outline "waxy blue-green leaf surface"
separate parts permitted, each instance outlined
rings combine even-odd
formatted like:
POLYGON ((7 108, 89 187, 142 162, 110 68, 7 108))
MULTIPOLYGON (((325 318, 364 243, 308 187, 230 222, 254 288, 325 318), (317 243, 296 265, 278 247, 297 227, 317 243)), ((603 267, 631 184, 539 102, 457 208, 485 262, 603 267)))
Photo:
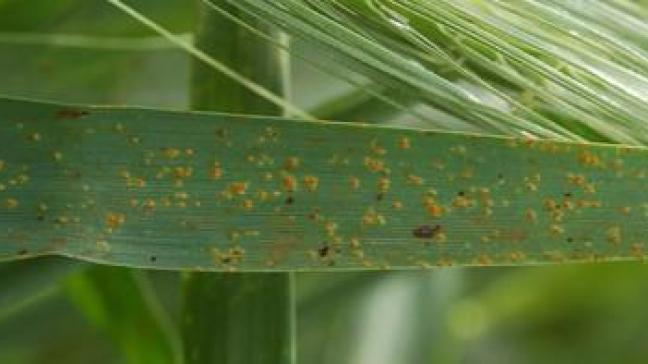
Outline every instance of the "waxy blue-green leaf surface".
POLYGON ((642 148, 511 139, 361 125, 293 121, 284 119, 201 113, 184 113, 135 109, 76 107, 5 99, 0 101, 0 255, 5 259, 44 254, 58 254, 112 264, 170 269, 251 270, 369 269, 423 267, 452 264, 499 264, 643 258, 646 220, 645 163, 648 153, 642 148))

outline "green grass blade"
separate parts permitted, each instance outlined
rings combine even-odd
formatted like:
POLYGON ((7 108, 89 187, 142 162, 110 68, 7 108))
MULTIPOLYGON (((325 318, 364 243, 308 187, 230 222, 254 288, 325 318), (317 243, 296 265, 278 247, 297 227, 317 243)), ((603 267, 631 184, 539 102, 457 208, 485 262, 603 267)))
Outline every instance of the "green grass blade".
POLYGON ((77 305, 95 325, 104 330, 116 341, 129 364, 150 363, 168 364, 181 362, 179 345, 179 341, 173 337, 163 312, 156 302, 150 287, 143 273, 122 268, 110 267, 94 267, 87 271, 69 278, 67 284, 68 292, 77 305))
POLYGON ((80 262, 56 257, 47 257, 28 261, 13 261, 0 264, 0 286, 4 288, 0 294, 0 321, 34 304, 42 301, 58 291, 58 283, 67 275, 86 266, 80 262))
MULTIPOLYGON (((135 105, 155 107, 163 107, 186 108, 188 104, 187 85, 189 74, 189 60, 187 56, 175 49, 145 49, 141 50, 112 48, 111 43, 117 43, 121 40, 132 44, 144 41, 159 42, 161 38, 132 38, 105 39, 96 37, 85 41, 94 41, 95 47, 77 47, 69 44, 73 40, 63 39, 69 45, 33 44, 26 42, 19 44, 0 43, 0 76, 3 81, 0 87, 0 93, 18 97, 47 99, 59 102, 104 104, 135 105), (165 71, 174 68, 174 73, 165 71)), ((62 35, 51 35, 54 39, 62 35)), ((79 42, 85 37, 77 37, 79 42)))
MULTIPOLYGON (((66 0, 44 3, 38 9, 34 9, 33 5, 22 1, 4 0, 0 2, 0 30, 12 32, 31 32, 80 34, 98 36, 129 36, 138 37, 151 35, 151 33, 139 24, 126 17, 122 17, 114 8, 104 0, 66 0)), ((192 30, 194 10, 182 0, 168 0, 162 7, 157 0, 138 0, 137 4, 139 8, 151 17, 162 23, 173 32, 186 32, 192 30)))
MULTIPOLYGON (((49 364, 53 361, 74 364, 114 364, 121 358, 105 336, 88 323, 85 317, 79 313, 74 305, 67 297, 63 284, 54 284, 52 289, 45 289, 51 292, 38 302, 25 307, 9 316, 4 317, 0 326, 0 363, 12 363, 49 364)), ((38 265, 37 261, 31 264, 38 265)))
MULTIPOLYGON (((3 81, 0 85, 0 94, 29 98, 45 99, 59 102, 187 108, 188 100, 189 57, 162 37, 153 35, 139 24, 122 15, 103 0, 64 0, 44 5, 36 11, 31 4, 19 1, 0 1, 0 77, 3 81)), ((193 10, 180 0, 170 0, 160 7, 157 1, 141 0, 137 5, 151 17, 164 24, 170 31, 186 40, 191 39, 188 32, 192 24, 193 10)))
POLYGON ((325 270, 401 268, 449 264, 511 264, 574 260, 626 259, 644 256, 646 148, 503 138, 341 123, 302 122, 270 117, 248 117, 219 114, 170 112, 138 109, 77 107, 4 99, 0 101, 1 216, 0 221, 0 254, 5 260, 44 254, 58 254, 111 264, 172 269, 241 270, 325 270))
MULTIPOLYGON (((271 364, 291 363, 295 339, 292 333, 294 301, 291 288, 292 273, 275 273, 271 274, 245 273, 238 274, 212 273, 206 274, 194 273, 187 276, 184 283, 183 330, 186 362, 200 364, 266 363, 271 364)), ((279 95, 286 95, 289 71, 285 52, 281 51, 242 28, 236 23, 200 4, 200 19, 196 46, 245 77, 279 95)), ((283 110, 267 100, 258 96, 239 83, 196 61, 193 68, 192 93, 193 108, 253 114, 281 115, 283 110)), ((281 35, 275 29, 263 29, 275 40, 281 42, 281 35)))
MULTIPOLYGON (((362 89, 353 89, 353 90, 320 105, 311 111, 319 120, 342 120, 355 122, 378 123, 391 120, 398 115, 400 111, 380 100, 373 97, 362 89)), ((415 105, 409 105, 413 110, 415 105)))

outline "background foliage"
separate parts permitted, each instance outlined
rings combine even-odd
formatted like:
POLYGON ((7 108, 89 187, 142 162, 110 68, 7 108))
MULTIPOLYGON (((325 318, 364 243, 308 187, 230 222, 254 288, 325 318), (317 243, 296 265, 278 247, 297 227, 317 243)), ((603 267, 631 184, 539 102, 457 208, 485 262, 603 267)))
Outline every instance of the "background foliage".
MULTIPOLYGON (((645 9, 641 3, 615 1, 615 9, 630 9, 631 18, 601 6, 570 10, 562 20, 572 26, 585 24, 576 39, 558 30, 540 34, 528 23, 540 21, 499 7, 478 23, 452 6, 435 9, 450 22, 468 22, 475 38, 466 40, 461 28, 439 33, 420 20, 411 22, 416 32, 405 33, 384 20, 403 8, 394 7, 379 14, 362 6, 355 10, 372 16, 360 18, 322 4, 314 14, 297 7, 286 13, 261 2, 240 2, 277 23, 292 21, 292 30, 305 39, 296 39, 291 81, 294 103, 320 117, 345 120, 364 120, 457 130, 588 139, 642 144, 645 140, 643 73, 647 72, 642 29, 645 9), (428 83, 421 85, 409 74, 411 65, 390 56, 386 48, 420 58, 420 53, 444 50, 450 55, 445 65, 425 64, 441 78, 416 70, 428 83), (512 61, 485 62, 491 48, 503 42, 522 49, 536 58, 513 52, 512 61), (346 44, 324 42, 336 27, 310 27, 335 18, 364 39, 347 34, 337 39, 346 44), (481 122, 468 122, 482 110, 478 104, 495 103, 507 111, 512 101, 527 105, 514 113, 490 111, 481 122), (590 71, 591 57, 607 55, 599 59, 621 82, 590 71), (470 90, 479 101, 464 109, 441 107, 445 101, 465 106, 470 105, 458 89, 470 90), (549 82, 538 59, 564 71, 549 82), (601 35, 615 35, 609 42, 586 42, 601 35), (356 46, 364 50, 360 53, 343 52, 356 46), (449 60, 463 59, 459 69, 449 60), (300 29, 295 18, 308 20, 300 29), (322 56, 330 52, 336 64, 322 56), (490 39, 496 43, 483 44, 479 40, 490 39), (486 88, 475 75, 489 82, 486 88), (503 70, 516 70, 503 78, 503 70), (608 98, 592 99, 594 93, 608 98)), ((435 362, 460 363, 645 362, 646 314, 642 304, 648 296, 647 268, 640 262, 573 266, 447 269, 424 272, 349 273, 302 273, 297 277, 298 349, 300 363, 354 363, 435 362)), ((0 363, 116 363, 165 362, 180 355, 178 327, 182 324, 180 280, 178 273, 96 267, 54 258, 44 258, 31 261, 4 263, 0 266, 0 363), (106 287, 120 287, 106 298, 94 291, 91 279, 106 287), (141 321, 138 326, 155 334, 133 332, 130 317, 141 321), (159 344, 142 342, 143 337, 159 344)), ((77 103, 136 105, 189 109, 190 57, 103 1, 39 1, 38 6, 19 0, 0 0, 0 94, 77 103)), ((185 1, 133 1, 128 2, 176 34, 190 34, 195 26, 196 8, 185 1)), ((539 13, 538 2, 523 2, 539 13)), ((343 1, 349 7, 361 2, 343 1)), ((417 6, 415 1, 400 3, 417 6)))

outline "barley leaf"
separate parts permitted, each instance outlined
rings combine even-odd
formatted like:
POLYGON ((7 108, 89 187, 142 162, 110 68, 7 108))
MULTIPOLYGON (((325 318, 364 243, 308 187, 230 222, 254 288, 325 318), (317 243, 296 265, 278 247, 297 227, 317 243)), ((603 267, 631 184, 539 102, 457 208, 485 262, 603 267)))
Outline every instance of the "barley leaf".
POLYGON ((59 254, 98 262, 139 267, 209 270, 325 270, 401 268, 451 264, 512 264, 575 260, 626 259, 643 256, 645 209, 645 148, 518 139, 341 123, 306 122, 268 117, 248 117, 225 114, 171 112, 140 109, 78 107, 5 99, 0 100, 1 185, 0 252, 4 260, 45 254, 59 254))

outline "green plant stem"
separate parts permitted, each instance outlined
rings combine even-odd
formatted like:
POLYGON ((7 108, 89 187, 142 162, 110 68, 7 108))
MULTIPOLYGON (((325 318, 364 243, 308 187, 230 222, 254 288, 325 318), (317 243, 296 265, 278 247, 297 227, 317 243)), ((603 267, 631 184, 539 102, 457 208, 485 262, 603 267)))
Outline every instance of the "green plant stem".
POLYGON ((188 275, 184 283, 185 304, 184 309, 184 319, 185 363, 289 363, 291 354, 289 342, 290 336, 290 299, 289 273, 193 273, 188 275))
MULTIPOLYGON (((184 284, 184 310, 183 331, 185 346, 185 359, 187 363, 288 363, 294 360, 294 276, 289 273, 193 273, 187 275, 184 284)), ((287 59, 272 45, 219 14, 201 4, 196 46, 246 77, 280 95, 286 93, 287 59)), ((251 92, 246 88, 201 63, 195 62, 192 77, 192 105, 194 109, 251 114, 283 115, 282 109, 251 92)), ((234 10, 223 1, 221 5, 249 23, 255 21, 239 11, 234 10)), ((272 35, 280 38, 278 32, 272 35)))
MULTIPOLYGON (((279 95, 287 95, 287 59, 285 53, 273 46, 268 42, 200 3, 198 26, 195 43, 197 48, 247 78, 279 95)), ((193 65, 193 73, 191 89, 192 108, 199 110, 212 110, 226 112, 265 115, 283 115, 283 110, 274 104, 252 92, 238 82, 217 72, 212 67, 196 60, 193 65)), ((239 10, 233 9, 222 0, 222 7, 248 23, 259 22, 239 10)), ((281 38, 281 33, 268 29, 266 33, 270 33, 276 38, 281 38)))

